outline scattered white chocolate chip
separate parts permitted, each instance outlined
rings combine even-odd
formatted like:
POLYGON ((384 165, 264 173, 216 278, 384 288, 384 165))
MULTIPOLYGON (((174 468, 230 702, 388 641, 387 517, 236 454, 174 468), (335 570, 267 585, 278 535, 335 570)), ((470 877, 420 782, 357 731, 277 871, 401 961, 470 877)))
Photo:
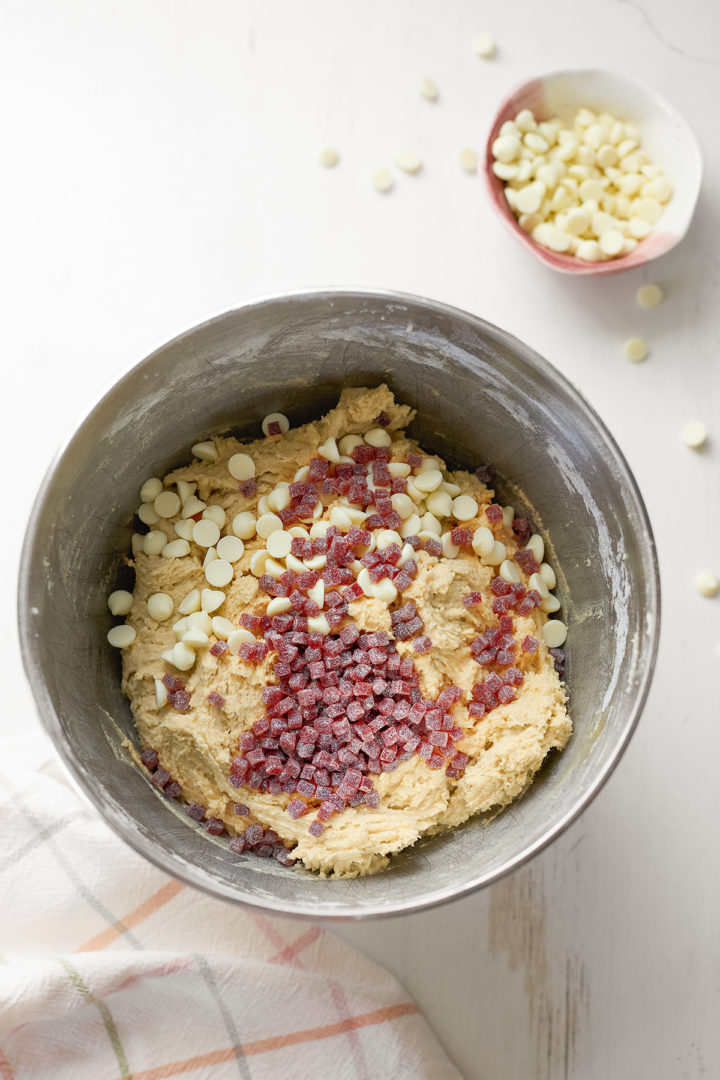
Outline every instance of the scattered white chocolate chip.
POLYGON ((172 628, 177 638, 180 639, 185 631, 189 628, 189 617, 183 617, 175 622, 172 628))
POLYGON ((540 566, 539 572, 548 589, 554 589, 556 585, 556 575, 552 567, 546 562, 542 562, 540 566))
POLYGON ((442 546, 444 557, 454 559, 459 555, 460 549, 457 545, 453 544, 450 531, 441 535, 440 540, 442 546))
POLYGON ((142 503, 153 503, 155 499, 163 490, 162 480, 153 476, 144 482, 140 489, 140 499, 142 503))
POLYGON ((285 563, 288 570, 292 570, 298 574, 306 571, 306 567, 302 561, 291 554, 290 554, 285 558, 285 563))
POLYGON ((265 573, 270 575, 278 579, 286 572, 286 565, 279 562, 274 559, 268 554, 265 564, 265 573))
POLYGON ((560 609, 560 602, 553 594, 548 594, 548 596, 543 599, 541 605, 542 610, 547 613, 552 613, 560 609))
POLYGON ((264 495, 259 498, 257 512, 259 516, 270 512, 270 508, 268 503, 268 499, 266 495, 264 495))
POLYGON ((218 558, 209 563, 204 571, 206 579, 209 585, 220 589, 231 582, 234 574, 233 568, 231 563, 225 560, 218 558))
POLYGON ((194 495, 192 495, 182 503, 182 518, 187 519, 194 517, 198 514, 203 512, 207 508, 207 504, 203 501, 199 499, 194 495))
POLYGON ((267 438, 270 434, 270 425, 278 425, 280 429, 279 434, 286 434, 290 427, 290 423, 286 415, 276 412, 267 415, 263 420, 261 425, 263 433, 267 438))
POLYGON ((392 175, 388 169, 381 167, 374 170, 371 176, 372 183, 376 190, 381 193, 387 193, 393 188, 393 180, 392 175))
POLYGON ((211 621, 211 625, 212 633, 220 640, 227 641, 230 636, 235 630, 234 624, 228 619, 222 616, 214 616, 211 621))
POLYGON ((318 582, 308 590, 307 594, 310 599, 321 608, 323 607, 325 594, 325 588, 323 580, 319 578, 318 582))
POLYGON ((246 643, 255 644, 256 640, 253 634, 245 628, 234 629, 227 639, 228 649, 231 655, 237 655, 241 645, 246 643))
POLYGON ((542 599, 547 599, 549 595, 549 590, 542 576, 538 573, 534 573, 529 576, 528 582, 529 588, 538 592, 542 599))
POLYGON ((133 603, 133 597, 131 593, 126 590, 115 590, 107 597, 107 604, 110 611, 114 616, 122 616, 126 615, 131 611, 133 603))
POLYGON ((208 440, 194 444, 191 449, 194 456, 203 461, 213 463, 217 461, 219 456, 217 449, 214 443, 208 440))
POLYGON ((646 359, 648 350, 645 341, 639 337, 634 337, 627 340, 623 347, 625 356, 629 361, 637 363, 646 359))
POLYGON ((510 560, 505 559, 500 565, 499 570, 499 576, 508 583, 518 583, 521 579, 521 574, 518 565, 510 560))
POLYGON ((193 649, 206 648, 210 643, 209 637, 203 630, 196 626, 191 626, 183 635, 181 641, 193 649))
POLYGON ((398 593, 396 588, 388 578, 383 578, 378 582, 373 584, 372 591, 372 595, 383 603, 388 605, 392 603, 397 599, 398 593))
POLYGON ((703 447, 707 440, 707 430, 705 424, 700 421, 695 421, 687 424, 683 429, 682 436, 684 441, 687 446, 693 449, 699 449, 703 447))
POLYGON ((269 554, 276 559, 284 559, 290 552, 292 541, 292 537, 281 528, 268 535, 266 541, 266 547, 269 554))
POLYGON ((463 147, 459 152, 459 162, 462 169, 469 173, 476 173, 478 166, 478 155, 474 149, 467 147, 463 147))
POLYGON ((174 523, 175 532, 177 536, 188 541, 192 540, 192 533, 195 522, 190 518, 183 518, 174 523))
POLYGON ((439 488, 443 480, 442 473, 437 469, 429 469, 420 473, 415 477, 414 484, 415 488, 424 495, 433 492, 439 488))
POLYGON ((234 516, 231 527, 234 535, 243 540, 251 539, 256 534, 256 517, 250 511, 243 511, 234 516))
POLYGON ((414 513, 412 515, 403 521, 400 527, 400 532, 401 538, 413 536, 417 534, 420 528, 420 518, 418 514, 414 513))
POLYGON ((200 611, 201 607, 201 602, 200 591, 197 589, 193 589, 182 599, 178 605, 178 612, 182 615, 188 615, 194 612, 200 611))
POLYGON ((439 518, 450 516, 452 512, 452 497, 447 491, 435 489, 428 494, 426 501, 427 510, 434 515, 439 518))
POLYGON ((269 494, 267 497, 268 510, 276 512, 287 508, 291 502, 291 497, 288 483, 279 483, 269 494))
POLYGON ((355 434, 350 434, 342 437, 337 444, 341 455, 346 456, 352 456, 352 452, 356 447, 364 444, 364 440, 362 436, 355 434))
POLYGON ((256 526, 257 534, 265 540, 274 532, 283 529, 283 522, 276 514, 270 513, 265 513, 258 518, 256 526))
POLYGON ((369 597, 373 595, 373 583, 370 578, 368 569, 364 567, 358 574, 357 578, 357 582, 362 589, 364 594, 369 597))
POLYGON ((211 631, 211 621, 210 614, 203 610, 191 613, 187 618, 188 627, 195 627, 200 629, 208 635, 211 631))
POLYGON ((226 599, 226 595, 223 591, 204 588, 201 592, 201 607, 203 612, 210 614, 218 609, 223 604, 226 599))
POLYGON ((253 459, 249 455, 242 453, 236 453, 229 458, 228 465, 228 469, 232 477, 242 482, 255 477, 255 464, 253 459))
POLYGON ((329 634, 330 628, 325 615, 321 614, 320 615, 308 617, 308 628, 309 632, 318 632, 324 634, 329 634))
POLYGON ((195 483, 190 483, 185 481, 179 480, 176 485, 178 494, 182 503, 192 495, 195 493, 197 486, 195 483))
POLYGON ((207 549, 203 561, 203 569, 212 561, 218 557, 217 549, 213 546, 207 549))
POLYGON ((567 627, 561 620, 553 619, 549 619, 543 626, 542 631, 545 644, 550 648, 557 648, 563 645, 567 637, 567 627))
POLYGON ((420 535, 427 533, 437 537, 441 536, 442 530, 442 526, 439 520, 430 512, 427 512, 421 516, 420 521, 421 526, 420 535))
POLYGON ((348 532, 353 523, 346 509, 336 505, 331 507, 329 519, 331 524, 334 525, 344 533, 348 532))
POLYGON ((155 678, 154 681, 156 707, 161 708, 167 704, 168 696, 168 690, 162 680, 155 678))
POLYGON ((323 458, 335 464, 339 463, 340 459, 340 453, 336 441, 333 437, 329 437, 322 445, 318 447, 318 455, 323 458))
POLYGON ((146 555, 158 555, 163 553, 164 549, 168 542, 166 534, 162 531, 158 530, 151 530, 143 537, 143 550, 146 555))
POLYGON ((539 534, 535 533, 530 536, 526 546, 532 553, 537 563, 541 564, 543 560, 545 547, 543 537, 539 534))
POLYGON ((226 522, 226 514, 224 509, 220 506, 216 504, 211 504, 202 512, 202 518, 208 520, 212 521, 221 529, 223 528, 226 522))
POLYGON ((506 560, 507 554, 506 546, 502 542, 494 541, 492 549, 487 555, 481 556, 481 560, 489 565, 496 566, 501 564, 506 560))
POLYGON ((422 162, 419 156, 415 152, 405 149, 400 149, 394 153, 394 162, 397 167, 403 171, 410 174, 415 174, 422 168, 422 162))
POLYGON ((412 499, 406 493, 397 493, 391 496, 391 501, 393 509, 400 515, 401 519, 406 520, 415 512, 415 505, 412 499))
POLYGON ((199 546, 203 548, 209 548, 215 546, 220 536, 220 530, 218 526, 214 521, 203 518, 194 524, 192 535, 193 541, 199 546))
POLYGON ((218 557, 232 563, 239 561, 244 555, 245 546, 242 540, 235 536, 226 535, 220 538, 217 544, 216 549, 218 557))
POLYGON ((137 513, 138 518, 146 525, 151 526, 155 524, 159 521, 160 517, 154 507, 153 502, 141 503, 137 513))
POLYGON ((181 501, 179 496, 176 492, 168 491, 164 491, 154 499, 154 508, 159 517, 164 518, 172 518, 181 510, 181 501))
POLYGON ((318 160, 320 165, 325 168, 333 168, 339 163, 339 153, 335 148, 327 146, 321 149, 318 155, 318 160))
POLYGON ((108 632, 107 639, 110 645, 116 648, 126 648, 134 642, 136 637, 136 632, 134 628, 125 624, 121 624, 111 628, 108 632))
POLYGON ((660 304, 663 298, 663 291, 659 285, 652 283, 648 283, 640 286, 636 292, 636 300, 639 306, 645 309, 649 309, 654 308, 660 304))
POLYGON ((513 506, 510 505, 502 507, 503 521, 503 526, 510 529, 515 518, 515 511, 513 506))
POLYGON ((266 609, 266 613, 270 616, 282 614, 290 610, 292 606, 291 601, 286 597, 274 597, 269 602, 266 609))
POLYGON ((476 36, 474 44, 474 49, 477 56, 483 59, 489 59, 493 57, 495 53, 495 42, 493 36, 488 33, 483 33, 476 36))
POLYGON ((162 658, 174 666, 179 670, 189 670, 193 665, 196 659, 194 650, 186 643, 180 641, 175 644, 171 650, 162 653, 162 658))
POLYGON ((699 594, 707 598, 715 597, 720 591, 720 582, 717 576, 708 572, 700 572, 695 579, 695 587, 699 594))
POLYGON ((477 502, 472 496, 466 495, 459 495, 453 500, 452 507, 453 514, 458 521, 466 521, 470 520, 476 516, 478 512, 478 506, 477 502))
POLYGON ((189 542, 183 539, 175 539, 166 544, 162 549, 161 553, 164 558, 180 558, 190 553, 190 546, 189 542))
POLYGON ((174 601, 170 595, 162 592, 152 594, 148 599, 147 604, 148 615, 156 621, 160 622, 165 621, 172 616, 174 609, 174 601))
POLYGON ((365 442, 369 445, 377 448, 388 447, 392 444, 392 439, 390 434, 385 428, 379 427, 371 429, 365 433, 364 438, 365 442))
POLYGON ((493 550, 495 539, 491 530, 485 526, 480 526, 474 531, 472 543, 472 547, 476 554, 482 558, 486 558, 493 550))
POLYGON ((421 80, 419 90, 421 96, 427 100, 433 102, 437 100, 439 95, 438 87, 430 77, 424 76, 421 80))

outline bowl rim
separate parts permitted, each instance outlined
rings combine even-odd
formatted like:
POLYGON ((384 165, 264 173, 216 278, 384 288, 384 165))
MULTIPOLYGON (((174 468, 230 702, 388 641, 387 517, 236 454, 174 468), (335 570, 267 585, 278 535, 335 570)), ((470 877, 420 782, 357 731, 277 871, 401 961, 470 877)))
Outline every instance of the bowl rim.
POLYGON ((489 200, 496 214, 520 243, 541 262, 557 272, 573 276, 599 276, 626 272, 644 267, 673 250, 685 237, 692 221, 702 185, 704 166, 702 148, 695 129, 680 110, 659 91, 638 76, 608 68, 582 67, 578 68, 561 68, 527 78, 513 85, 502 98, 493 115, 484 144, 481 165, 482 176, 489 200), (543 85, 559 77, 580 77, 597 75, 633 86, 644 98, 652 101, 666 114, 688 132, 692 141, 697 177, 694 193, 688 204, 687 219, 681 232, 669 234, 658 231, 654 236, 673 238, 671 244, 627 263, 634 252, 619 258, 595 263, 587 262, 543 248, 523 231, 503 195, 503 181, 492 173, 492 144, 502 123, 504 114, 514 100, 534 84, 543 85))
POLYGON ((85 409, 52 458, 35 497, 24 536, 17 587, 18 629, 23 665, 40 721, 76 790, 121 840, 161 870, 213 897, 256 910, 313 921, 349 921, 419 912, 463 897, 494 882, 540 853, 572 824, 605 785, 625 751, 647 701, 658 653, 661 617, 661 589, 657 548, 647 510, 632 470, 614 438, 594 408, 559 370, 515 336, 478 316, 447 303, 396 290, 332 286, 263 294, 226 309, 187 327, 123 369, 85 409), (249 309, 290 301, 314 301, 323 299, 365 301, 420 306, 441 316, 457 318, 512 350, 530 367, 540 371, 553 385, 571 398, 586 420, 595 424, 627 485, 627 491, 636 507, 640 529, 644 530, 651 571, 647 578, 648 597, 645 637, 648 643, 631 707, 616 743, 602 768, 573 804, 532 843, 491 872, 477 874, 460 886, 426 890, 419 898, 396 905, 386 902, 369 905, 308 902, 298 904, 237 894, 236 889, 204 874, 203 869, 172 853, 163 854, 124 808, 107 799, 91 785, 68 746, 41 671, 30 608, 31 573, 35 559, 39 522, 46 496, 61 463, 77 434, 106 397, 131 374, 153 360, 158 354, 190 337, 249 309))

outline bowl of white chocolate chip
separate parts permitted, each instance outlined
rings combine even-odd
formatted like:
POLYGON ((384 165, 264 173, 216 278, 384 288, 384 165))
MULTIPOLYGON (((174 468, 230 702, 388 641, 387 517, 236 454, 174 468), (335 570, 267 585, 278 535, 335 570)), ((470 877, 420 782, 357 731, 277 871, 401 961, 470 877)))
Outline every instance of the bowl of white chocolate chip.
POLYGON ((515 88, 499 107, 487 141, 484 174, 491 199, 500 216, 523 245, 547 265, 560 272, 590 275, 614 273, 640 266, 670 251, 686 234, 695 209, 702 178, 702 155, 693 131, 677 110, 647 85, 631 77, 600 70, 563 71, 530 80, 515 88))
POLYGON ((88 413, 50 469, 29 523, 20 575, 19 606, 23 658, 42 720, 78 787, 119 836, 171 874, 212 894, 271 911, 315 918, 355 918, 410 911, 465 894, 514 868, 557 836, 601 788, 627 745, 649 690, 659 631, 659 583, 652 532, 634 479, 607 429, 568 381, 525 345, 483 320, 439 303, 397 293, 327 290, 256 300, 187 331, 129 370, 88 413))

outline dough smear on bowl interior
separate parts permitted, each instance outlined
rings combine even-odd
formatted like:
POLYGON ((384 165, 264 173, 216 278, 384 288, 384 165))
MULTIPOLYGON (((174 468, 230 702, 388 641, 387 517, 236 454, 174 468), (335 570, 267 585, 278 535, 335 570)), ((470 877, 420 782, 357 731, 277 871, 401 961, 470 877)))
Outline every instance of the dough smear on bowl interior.
POLYGON ((275 858, 327 874, 347 876, 378 872, 392 855, 429 833, 460 825, 473 814, 506 805, 522 793, 551 749, 562 749, 572 731, 562 681, 565 626, 557 617, 554 570, 543 560, 543 542, 524 519, 493 502, 490 470, 451 471, 404 433, 415 412, 382 387, 345 390, 328 416, 292 430, 281 413, 264 418, 262 438, 248 444, 220 435, 193 447, 193 463, 143 485, 138 516, 148 531, 133 537, 134 592, 113 592, 109 607, 126 621, 110 630, 109 641, 123 649, 123 687, 132 707, 150 780, 166 797, 185 799, 188 816, 213 835, 229 835, 231 851, 275 858))

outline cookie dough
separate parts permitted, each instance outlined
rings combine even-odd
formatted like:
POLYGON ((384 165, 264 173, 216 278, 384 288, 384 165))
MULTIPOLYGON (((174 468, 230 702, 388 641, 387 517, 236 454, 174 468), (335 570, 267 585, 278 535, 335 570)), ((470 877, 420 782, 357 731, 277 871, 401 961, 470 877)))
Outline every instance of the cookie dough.
MULTIPOLYGON (((239 737, 264 715, 263 689, 275 682, 273 651, 260 663, 247 663, 233 654, 213 655, 214 632, 196 648, 194 664, 183 671, 164 660, 179 640, 173 628, 185 608, 198 606, 192 592, 213 588, 224 599, 213 613, 237 628, 242 614, 264 615, 270 598, 260 590, 250 561, 268 542, 246 525, 259 516, 258 501, 284 482, 288 484, 328 440, 378 429, 378 416, 391 438, 392 462, 423 451, 403 433, 415 414, 383 385, 373 389, 345 389, 336 408, 320 420, 243 445, 232 437, 216 437, 202 444, 202 458, 165 476, 162 489, 219 509, 199 520, 215 520, 222 536, 233 536, 232 522, 244 513, 244 554, 231 564, 231 580, 219 589, 208 584, 202 564, 217 551, 198 544, 180 514, 153 519, 149 527, 169 542, 177 540, 176 526, 190 537, 187 555, 162 555, 162 538, 147 555, 136 541, 132 560, 136 581, 127 625, 135 631, 134 639, 123 651, 123 688, 130 701, 142 746, 156 750, 160 763, 181 786, 184 800, 205 806, 207 815, 221 820, 232 837, 255 822, 274 830, 306 867, 326 875, 353 876, 381 871, 390 855, 415 843, 422 835, 462 824, 472 815, 508 804, 523 792, 550 750, 563 748, 572 732, 564 690, 541 630, 548 617, 539 606, 527 615, 514 615, 515 663, 524 676, 514 699, 477 718, 468 711, 473 686, 489 673, 475 661, 469 644, 487 628, 497 625, 490 582, 498 576, 498 565, 486 565, 471 546, 449 547, 440 557, 416 550, 417 575, 394 604, 366 595, 350 604, 349 616, 363 632, 386 631, 392 639, 391 611, 411 599, 433 645, 425 655, 415 651, 412 640, 394 642, 399 655, 413 659, 424 698, 435 698, 450 683, 462 689, 462 699, 450 709, 465 734, 456 749, 469 757, 461 777, 451 780, 443 768, 430 769, 418 754, 372 779, 380 806, 356 805, 332 816, 318 838, 307 831, 314 814, 294 819, 286 812, 292 795, 261 792, 230 784, 230 762, 237 756, 239 737), (169 672, 182 679, 190 701, 188 712, 157 703, 156 682, 169 672), (229 472, 228 461, 239 453, 254 461, 257 492, 229 472), (171 598, 176 613, 159 622, 150 599, 158 593, 171 598), (528 636, 538 641, 535 652, 522 651, 520 644, 528 636), (232 810, 237 801, 247 805, 250 815, 240 818, 232 810), (481 600, 468 608, 464 596, 479 591, 481 600), (223 699, 222 708, 207 702, 212 693, 223 699)), ((472 473, 448 470, 437 460, 445 484, 457 485, 458 517, 472 511, 471 519, 448 517, 442 528, 487 526, 492 491, 472 473)), ((505 545, 509 561, 519 546, 507 515, 491 524, 495 540, 505 545)), ((525 570, 514 562, 524 586, 531 588, 525 570)), ((209 529, 194 532, 202 540, 211 538, 209 529)))

